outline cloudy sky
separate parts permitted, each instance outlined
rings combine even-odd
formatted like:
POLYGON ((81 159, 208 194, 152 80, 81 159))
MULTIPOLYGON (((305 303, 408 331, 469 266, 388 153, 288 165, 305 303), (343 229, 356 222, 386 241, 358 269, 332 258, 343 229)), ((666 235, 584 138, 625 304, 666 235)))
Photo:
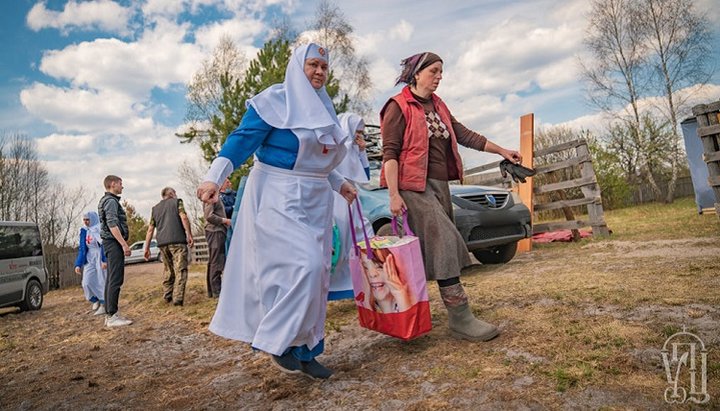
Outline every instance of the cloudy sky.
MULTIPOLYGON (((174 133, 182 127, 186 111, 185 86, 224 34, 230 36, 251 59, 278 20, 286 15, 298 31, 306 27, 318 4, 315 0, 155 0, 142 1, 14 0, 0 4, 0 44, 4 53, 0 66, 0 133, 20 133, 33 138, 51 174, 70 188, 81 185, 100 198, 102 177, 114 173, 124 178, 125 196, 144 216, 159 199, 160 188, 169 184, 180 188, 176 169, 182 161, 199 162, 199 147, 180 144, 174 133)), ((577 57, 583 54, 582 41, 589 4, 587 0, 536 0, 532 1, 462 0, 441 3, 436 1, 336 0, 355 29, 357 52, 369 60, 374 89, 373 108, 377 111, 398 88, 393 87, 401 59, 419 51, 433 50, 445 60, 444 80, 437 91, 460 121, 505 147, 519 147, 519 115, 534 112, 537 126, 563 124, 594 129, 604 121, 584 100, 582 85, 578 79, 577 57)), ((720 100, 720 74, 716 73, 708 87, 692 96, 696 102, 720 100)), ((697 0, 697 7, 707 13, 715 28, 720 26, 720 10, 714 0, 697 0)), ((486 155, 463 151, 467 167, 494 160, 486 155)), ((714 62, 720 61, 720 52, 715 48, 714 62)), ((720 35, 715 31, 715 44, 720 44, 720 35)), ((365 120, 377 124, 376 117, 365 120)))

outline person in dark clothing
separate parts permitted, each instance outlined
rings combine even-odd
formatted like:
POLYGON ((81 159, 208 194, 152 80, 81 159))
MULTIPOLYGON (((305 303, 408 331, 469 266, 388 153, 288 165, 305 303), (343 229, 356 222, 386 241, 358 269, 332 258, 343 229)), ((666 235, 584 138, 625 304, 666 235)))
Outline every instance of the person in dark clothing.
POLYGON ((233 212, 234 206, 236 201, 237 191, 232 189, 230 180, 226 180, 226 181, 222 189, 221 187, 220 198, 221 202, 224 209, 226 218, 231 219, 233 212))
POLYGON ((105 327, 116 327, 130 325, 133 321, 121 316, 118 312, 119 295, 124 279, 124 258, 131 254, 127 241, 129 234, 126 214, 120 202, 120 195, 124 188, 120 177, 113 175, 107 175, 104 180, 105 193, 98 204, 98 213, 100 217, 101 229, 101 237, 107 260, 108 267, 105 288, 105 308, 106 312, 105 327))
POLYGON ((192 247, 193 241, 190 225, 182 200, 177 198, 176 191, 170 187, 164 187, 161 192, 162 200, 152 208, 151 217, 145 240, 144 256, 147 261, 150 257, 150 242, 157 227, 157 242, 161 252, 164 265, 164 275, 163 286, 164 300, 169 304, 172 300, 174 305, 183 306, 188 270, 188 247, 192 247))
MULTIPOLYGON (((220 293, 221 288, 222 274, 224 270, 226 255, 225 242, 226 244, 226 235, 231 222, 231 219, 226 216, 226 207, 220 202, 214 203, 204 203, 205 231, 209 254, 206 277, 208 296, 212 298, 218 298, 220 293)), ((227 178, 221 189, 224 193, 226 187, 230 187, 230 182, 227 178)))

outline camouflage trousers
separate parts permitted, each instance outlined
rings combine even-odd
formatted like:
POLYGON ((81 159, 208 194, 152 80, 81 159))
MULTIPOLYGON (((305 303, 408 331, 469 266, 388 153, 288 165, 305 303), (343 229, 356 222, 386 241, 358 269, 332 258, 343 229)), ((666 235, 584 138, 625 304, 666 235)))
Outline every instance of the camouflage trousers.
POLYGON ((188 274, 188 248, 186 244, 172 244, 159 247, 162 255, 164 266, 163 292, 165 301, 183 302, 188 274))

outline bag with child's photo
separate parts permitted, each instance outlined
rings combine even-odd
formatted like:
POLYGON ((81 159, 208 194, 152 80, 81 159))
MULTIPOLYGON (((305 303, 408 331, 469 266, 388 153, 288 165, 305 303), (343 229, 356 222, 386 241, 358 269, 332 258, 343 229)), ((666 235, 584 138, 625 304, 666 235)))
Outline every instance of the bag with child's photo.
MULTIPOLYGON (((356 304, 359 314, 360 326, 405 340, 409 340, 431 331, 431 319, 422 254, 418 237, 414 236, 407 223, 407 216, 403 216, 403 225, 404 237, 397 234, 397 219, 393 220, 393 236, 376 236, 370 239, 365 232, 364 241, 358 242, 353 231, 353 247, 350 253, 350 268, 356 304)), ((361 222, 362 216, 359 203, 357 209, 361 222)), ((351 222, 354 214, 349 206, 351 222)))

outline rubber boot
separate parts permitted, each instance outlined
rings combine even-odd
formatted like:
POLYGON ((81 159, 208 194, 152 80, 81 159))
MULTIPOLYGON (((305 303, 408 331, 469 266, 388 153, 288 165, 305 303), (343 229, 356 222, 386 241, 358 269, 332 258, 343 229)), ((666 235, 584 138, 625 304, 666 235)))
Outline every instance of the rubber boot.
POLYGON ((462 285, 459 283, 445 287, 439 287, 440 293, 444 303, 448 311, 448 325, 451 333, 454 337, 474 341, 487 341, 496 337, 500 333, 497 327, 484 321, 475 318, 472 312, 462 285))

